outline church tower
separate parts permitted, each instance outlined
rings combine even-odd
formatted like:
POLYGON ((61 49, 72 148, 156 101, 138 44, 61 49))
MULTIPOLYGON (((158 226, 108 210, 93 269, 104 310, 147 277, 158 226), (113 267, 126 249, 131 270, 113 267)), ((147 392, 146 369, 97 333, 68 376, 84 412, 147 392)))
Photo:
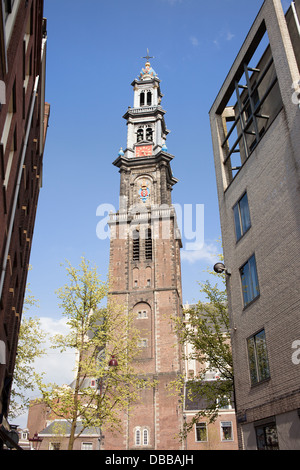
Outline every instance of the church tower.
POLYGON ((157 383, 153 388, 141 390, 141 401, 130 415, 124 414, 124 428, 119 437, 105 434, 104 449, 177 450, 183 445, 175 437, 182 428, 182 412, 178 396, 172 396, 167 386, 182 372, 181 353, 174 327, 174 317, 181 315, 182 303, 180 255, 181 241, 171 197, 172 190, 177 181, 172 174, 170 163, 174 157, 167 151, 166 138, 169 132, 166 126, 164 117, 165 113, 161 105, 162 96, 159 78, 151 66, 148 53, 145 66, 132 84, 134 93, 133 107, 129 107, 124 116, 127 123, 127 146, 125 150, 121 149, 113 164, 120 170, 120 207, 116 214, 111 214, 109 225, 111 230, 110 259, 111 295, 115 301, 136 314, 135 325, 140 331, 139 354, 134 365, 139 374, 157 383))

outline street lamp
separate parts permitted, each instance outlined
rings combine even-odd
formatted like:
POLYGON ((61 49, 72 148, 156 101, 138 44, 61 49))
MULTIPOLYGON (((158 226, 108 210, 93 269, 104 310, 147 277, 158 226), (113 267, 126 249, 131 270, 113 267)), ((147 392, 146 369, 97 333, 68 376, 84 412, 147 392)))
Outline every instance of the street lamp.
POLYGON ((37 432, 36 432, 33 437, 34 438, 29 438, 29 442, 33 443, 32 444, 33 449, 31 450, 39 450, 39 448, 43 439, 39 437, 37 432))
POLYGON ((111 361, 110 359, 109 364, 110 367, 114 367, 118 366, 118 364, 117 360, 113 354, 111 357, 111 361))

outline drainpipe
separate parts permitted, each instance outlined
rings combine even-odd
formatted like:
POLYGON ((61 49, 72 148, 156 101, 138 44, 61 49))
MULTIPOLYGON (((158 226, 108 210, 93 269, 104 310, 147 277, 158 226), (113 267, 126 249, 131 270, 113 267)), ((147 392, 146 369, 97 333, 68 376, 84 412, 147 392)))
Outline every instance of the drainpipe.
POLYGON ((0 299, 2 298, 2 294, 5 276, 10 245, 15 216, 18 197, 22 174, 23 170, 23 166, 26 154, 29 136, 35 104, 37 92, 39 81, 39 76, 37 76, 35 80, 32 99, 27 127, 25 137, 23 149, 21 159, 16 187, 14 197, 12 211, 9 226, 3 261, 3 264, 1 268, 0 289, 0 299))

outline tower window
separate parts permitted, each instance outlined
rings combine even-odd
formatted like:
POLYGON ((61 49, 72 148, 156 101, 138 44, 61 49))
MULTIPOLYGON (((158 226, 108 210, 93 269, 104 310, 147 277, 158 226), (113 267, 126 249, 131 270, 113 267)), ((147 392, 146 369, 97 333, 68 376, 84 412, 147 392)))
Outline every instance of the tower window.
POLYGON ((133 233, 133 260, 135 261, 139 261, 140 257, 140 242, 139 231, 137 230, 136 229, 133 233))
POLYGON ((143 141, 144 137, 144 132, 142 128, 139 128, 137 132, 137 142, 143 141))
POLYGON ((146 129, 146 140, 148 141, 152 141, 153 139, 153 134, 152 127, 151 129, 150 127, 146 129))
POLYGON ((151 230, 150 228, 146 230, 145 247, 145 258, 148 260, 152 260, 152 235, 151 230))
POLYGON ((141 107, 145 105, 145 93, 143 92, 141 92, 140 97, 140 105, 141 107))
POLYGON ((147 94, 147 106, 151 106, 152 102, 152 94, 153 93, 149 92, 147 94))

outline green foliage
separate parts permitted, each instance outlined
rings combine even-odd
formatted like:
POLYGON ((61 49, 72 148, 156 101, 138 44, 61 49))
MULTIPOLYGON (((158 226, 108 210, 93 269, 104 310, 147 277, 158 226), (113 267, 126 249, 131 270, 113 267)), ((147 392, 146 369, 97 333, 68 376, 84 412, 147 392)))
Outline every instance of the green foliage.
POLYGON ((118 428, 120 422, 121 412, 127 411, 138 399, 139 394, 138 389, 143 383, 135 373, 131 364, 137 353, 138 331, 133 328, 133 314, 128 313, 124 305, 116 305, 108 295, 110 285, 99 278, 96 267, 91 266, 83 257, 78 268, 74 268, 68 262, 67 269, 68 283, 58 291, 58 296, 69 327, 69 334, 55 336, 53 346, 61 351, 72 348, 77 353, 77 361, 75 373, 75 379, 71 387, 59 387, 55 384, 44 385, 40 380, 40 389, 43 396, 42 400, 50 406, 56 417, 67 419, 71 424, 71 435, 69 441, 69 451, 73 448, 74 441, 80 434, 76 432, 76 422, 80 421, 82 425, 80 433, 88 427, 95 427, 118 428), (116 355, 118 367, 108 367, 112 355, 116 355), (90 379, 96 380, 97 387, 90 387, 90 379), (107 298, 107 306, 102 305, 107 298))
POLYGON ((200 284, 200 293, 204 294, 206 301, 197 303, 185 309, 183 313, 183 317, 177 320, 176 330, 184 351, 188 350, 184 347, 190 344, 192 352, 184 355, 184 360, 193 359, 198 362, 200 371, 197 377, 185 383, 185 378, 181 377, 180 381, 177 385, 177 389, 185 390, 186 397, 181 398, 188 400, 197 411, 193 419, 185 424, 181 437, 184 438, 194 425, 201 417, 205 417, 209 422, 213 422, 217 417, 220 409, 226 406, 233 397, 233 374, 232 355, 230 341, 230 332, 225 283, 225 274, 210 273, 218 277, 222 287, 219 282, 214 285, 209 281, 200 284), (215 371, 217 380, 205 380, 206 374, 215 371))
POLYGON ((41 375, 37 374, 34 369, 34 362, 37 358, 42 357, 45 353, 43 346, 46 337, 46 333, 42 330, 39 318, 27 316, 28 310, 39 305, 27 286, 22 319, 19 332, 17 354, 15 364, 13 383, 11 391, 9 417, 14 419, 27 411, 29 404, 28 392, 34 391, 38 383, 41 379, 41 375))

